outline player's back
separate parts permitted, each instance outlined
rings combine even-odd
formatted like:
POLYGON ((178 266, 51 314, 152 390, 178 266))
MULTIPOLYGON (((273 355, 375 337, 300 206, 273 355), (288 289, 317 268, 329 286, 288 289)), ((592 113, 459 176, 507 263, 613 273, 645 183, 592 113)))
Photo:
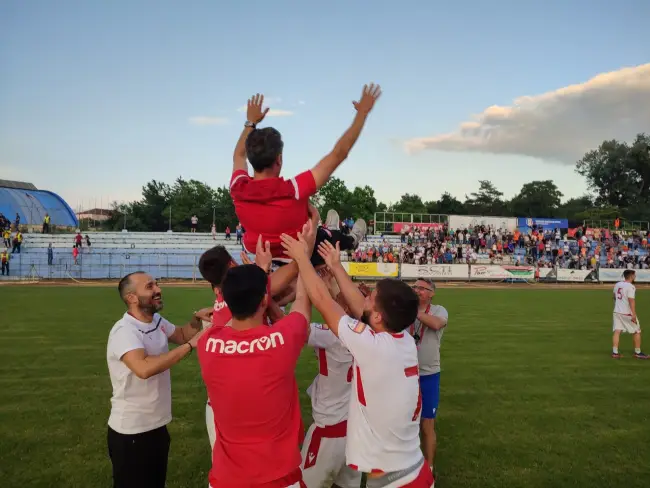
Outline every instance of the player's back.
POLYGON ((391 472, 409 468, 424 457, 420 451, 419 426, 421 401, 418 377, 417 349, 413 338, 407 334, 374 333, 368 326, 348 318, 348 324, 339 325, 339 336, 354 356, 353 381, 348 424, 348 439, 346 455, 349 464, 364 472, 380 471, 391 472))
POLYGON ((309 339, 309 345, 313 345, 318 362, 318 374, 308 389, 307 392, 311 399, 313 420, 320 427, 335 425, 347 419, 348 415, 351 390, 352 372, 352 365, 353 359, 351 354, 332 332, 324 324, 313 324, 309 339))
POLYGON ((294 236, 300 231, 308 218, 308 198, 316 192, 316 185, 311 171, 307 171, 289 180, 280 177, 260 179, 253 179, 244 171, 235 171, 231 180, 230 191, 237 215, 242 225, 246 230, 244 237, 244 246, 247 251, 254 252, 258 237, 261 233, 264 240, 270 242, 274 257, 285 257, 280 241, 280 235, 284 233, 294 236))
POLYGON ((205 333, 197 347, 202 374, 213 409, 217 436, 213 452, 213 465, 209 476, 213 487, 240 483, 253 485, 273 481, 286 476, 297 469, 298 477, 301 459, 298 447, 302 434, 302 426, 297 386, 294 372, 298 357, 306 339, 307 323, 302 315, 293 312, 270 328, 261 326, 241 331, 230 327, 216 328, 205 333))
POLYGON ((635 287, 632 283, 625 281, 619 281, 614 287, 613 291, 615 300, 614 313, 626 315, 631 315, 632 311, 629 302, 629 298, 635 298, 635 287))

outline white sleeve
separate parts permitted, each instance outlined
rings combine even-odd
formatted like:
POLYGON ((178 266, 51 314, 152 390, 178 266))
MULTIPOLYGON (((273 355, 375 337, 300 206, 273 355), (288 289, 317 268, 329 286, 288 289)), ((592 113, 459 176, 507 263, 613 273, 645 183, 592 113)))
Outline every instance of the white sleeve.
POLYGON ((627 295, 628 299, 635 299, 635 288, 634 286, 630 286, 629 288, 628 286, 628 291, 627 295))
POLYGON ((129 328, 122 326, 115 330, 109 339, 108 349, 109 353, 119 360, 128 352, 138 349, 144 349, 145 347, 141 337, 139 333, 129 328))
POLYGON ((380 336, 386 334, 377 334, 366 324, 346 315, 340 319, 338 333, 340 341, 346 346, 356 361, 360 364, 376 362, 378 358, 379 347, 385 342, 380 340, 380 336))
POLYGON ((325 349, 332 347, 338 340, 338 339, 326 324, 316 323, 310 323, 310 331, 308 341, 309 346, 325 349))

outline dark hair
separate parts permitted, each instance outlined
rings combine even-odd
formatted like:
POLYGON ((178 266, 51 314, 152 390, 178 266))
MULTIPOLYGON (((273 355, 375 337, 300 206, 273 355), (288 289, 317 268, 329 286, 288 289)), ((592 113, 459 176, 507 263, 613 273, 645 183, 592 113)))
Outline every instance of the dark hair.
POLYGON ((267 275, 261 268, 255 265, 243 265, 228 269, 222 287, 222 292, 224 299, 235 319, 243 320, 252 316, 256 313, 267 291, 267 275))
POLYGON ((232 257, 224 246, 218 245, 204 252, 200 258, 198 266, 202 277, 214 287, 220 286, 221 285, 230 266, 233 261, 232 257))
POLYGON ((283 150, 283 143, 280 132, 270 126, 266 128, 253 130, 248 136, 245 144, 247 157, 255 172, 261 172, 273 165, 283 150))
POLYGON ((126 294, 130 292, 131 278, 135 275, 142 274, 146 273, 142 271, 137 271, 128 274, 123 277, 120 281, 118 285, 118 291, 122 300, 126 302, 126 294))
POLYGON ((419 300, 417 295, 411 287, 405 283, 397 279, 389 279, 380 280, 377 284, 375 301, 378 309, 382 316, 384 325, 389 332, 396 333, 401 332, 414 322, 418 314, 419 300))
POLYGON ((624 279, 626 280, 630 277, 635 274, 635 270, 631 269, 626 269, 623 273, 624 279))

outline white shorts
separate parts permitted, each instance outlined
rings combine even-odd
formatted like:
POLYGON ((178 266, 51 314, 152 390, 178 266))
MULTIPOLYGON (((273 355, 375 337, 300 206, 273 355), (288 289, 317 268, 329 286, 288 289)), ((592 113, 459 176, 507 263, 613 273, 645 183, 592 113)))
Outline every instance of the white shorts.
POLYGON ((631 316, 618 313, 613 313, 613 331, 620 331, 632 334, 640 333, 640 325, 638 317, 636 323, 632 322, 632 318, 631 316))
POLYGON ((216 431, 214 421, 214 414, 209 402, 206 405, 206 426, 209 438, 211 453, 213 450, 216 438, 216 431))
POLYGON ((303 461, 301 466, 303 473, 303 480, 307 488, 318 488, 335 484, 342 488, 359 488, 361 481, 361 473, 353 470, 346 465, 345 455, 346 437, 330 438, 322 437, 317 452, 309 451, 316 425, 312 424, 306 434, 301 451, 303 461))

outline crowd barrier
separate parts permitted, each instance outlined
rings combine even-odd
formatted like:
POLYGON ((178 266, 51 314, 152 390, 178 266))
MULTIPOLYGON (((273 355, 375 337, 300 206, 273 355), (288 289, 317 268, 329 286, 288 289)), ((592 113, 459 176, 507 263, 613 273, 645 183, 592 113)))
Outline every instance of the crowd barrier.
MULTIPOLYGON (((11 255, 11 277, 0 276, 0 281, 23 279, 35 280, 44 279, 72 279, 81 280, 118 279, 132 271, 144 271, 159 279, 202 279, 198 270, 198 261, 203 251, 199 249, 179 249, 174 252, 158 253, 156 249, 134 249, 127 253, 115 253, 110 250, 95 250, 91 253, 83 252, 78 259, 78 264, 73 264, 71 256, 58 254, 50 265, 46 253, 28 253, 11 255)), ((392 277, 410 280, 425 278, 437 281, 512 282, 535 282, 593 283, 597 282, 612 283, 622 280, 624 270, 604 268, 593 270, 554 268, 543 268, 537 269, 532 266, 521 266, 486 264, 439 264, 417 265, 410 264, 342 262, 350 277, 361 280, 373 280, 392 277)), ((636 270, 636 283, 650 283, 650 270, 636 270)), ((239 253, 235 252, 236 245, 231 251, 235 261, 240 262, 239 253)))

